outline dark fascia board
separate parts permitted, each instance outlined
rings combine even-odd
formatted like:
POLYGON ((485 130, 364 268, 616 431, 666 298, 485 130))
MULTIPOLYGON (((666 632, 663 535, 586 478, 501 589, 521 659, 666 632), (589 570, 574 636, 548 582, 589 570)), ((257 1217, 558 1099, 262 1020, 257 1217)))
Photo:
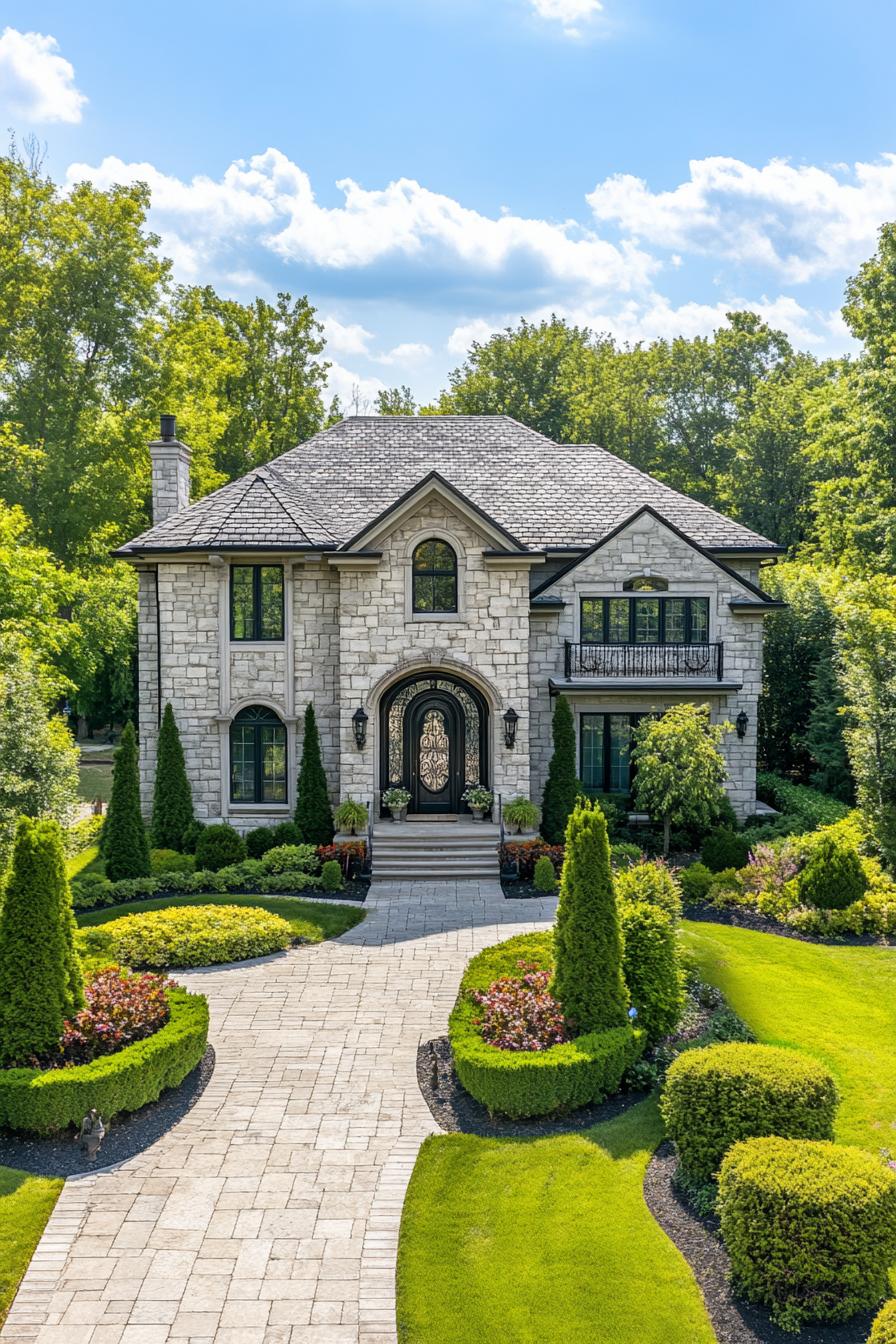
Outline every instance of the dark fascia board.
POLYGON ((650 505, 641 505, 601 539, 546 580, 533 591, 532 596, 536 596, 541 592, 554 584, 613 539, 636 519, 645 514, 649 514, 694 550, 757 596, 762 603, 769 603, 774 600, 756 585, 735 571, 690 537, 650 505))
POLYGON ((774 545, 770 545, 763 547, 757 547, 748 545, 740 546, 727 545, 713 548, 707 548, 711 554, 721 557, 729 556, 743 558, 755 558, 759 559, 786 554, 786 547, 774 545))
POLYGON ((561 597, 540 597, 534 596, 530 598, 530 608, 541 609, 561 609, 567 606, 567 600, 561 597))
POLYGON ((297 545, 290 543, 242 543, 238 544, 194 543, 166 547, 156 546, 137 547, 132 544, 109 552, 111 558, 149 560, 156 556, 196 553, 196 554, 217 553, 263 553, 300 554, 329 553, 337 549, 337 542, 302 545, 297 545))
POLYGON ((436 483, 448 491, 508 541, 514 553, 528 552, 528 548, 505 528, 438 472, 433 470, 391 503, 352 537, 339 547, 339 551, 348 551, 355 547, 363 538, 382 524, 389 516, 417 494, 421 492, 430 484, 436 483))
POLYGON ((779 610, 787 608, 790 604, 784 601, 771 599, 764 601, 750 602, 752 601, 732 599, 728 604, 730 609, 735 612, 763 612, 769 610, 779 610))
POLYGON ((707 679, 669 678, 664 682, 651 682, 602 679, 573 678, 569 681, 549 677, 549 691, 552 696, 560 694, 588 695, 621 693, 660 697, 666 694, 678 694, 705 695, 716 694, 725 695, 741 690, 743 685, 742 681, 725 680, 719 681, 707 679))

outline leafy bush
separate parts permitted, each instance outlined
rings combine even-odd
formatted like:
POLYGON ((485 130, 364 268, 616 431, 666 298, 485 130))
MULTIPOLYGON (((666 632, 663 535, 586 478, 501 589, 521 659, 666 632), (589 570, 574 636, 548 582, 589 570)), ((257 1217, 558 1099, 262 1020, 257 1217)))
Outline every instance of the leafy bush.
POLYGON ((200 837, 206 828, 204 823, 197 820, 194 820, 185 828, 182 841, 182 851, 185 853, 195 854, 200 837))
POLYGON ((274 828, 266 826, 261 826, 247 831, 245 838, 247 854, 250 859, 259 860, 279 843, 274 834, 274 828))
POLYGON ((740 871, 733 868, 728 868, 714 874, 712 882, 707 895, 707 900, 710 905, 722 909, 734 906, 742 906, 745 902, 743 882, 740 871))
POLYGON ((875 1318, 867 1344, 896 1344, 896 1299, 892 1299, 885 1303, 875 1318))
POLYGON ((285 872, 319 872, 320 862, 316 847, 309 844, 302 845, 280 845, 268 851, 261 860, 263 871, 267 874, 285 872))
POLYGON ((208 1006, 204 997, 175 988, 168 995, 170 1021, 151 1036, 88 1064, 53 1070, 19 1069, 0 1070, 0 1125, 23 1132, 45 1134, 79 1123, 90 1108, 95 1106, 107 1121, 122 1111, 134 1111, 156 1098, 167 1088, 177 1086, 198 1063, 206 1049, 208 1029, 208 1006))
POLYGON ((348 798, 341 803, 335 810, 334 819, 337 830, 352 834, 365 832, 368 824, 368 810, 365 805, 348 798))
POLYGON ((195 871, 196 861, 193 855, 181 853, 171 849, 152 849, 150 853, 150 861, 151 875, 156 876, 169 873, 191 873, 195 871))
POLYGON ((661 1111, 685 1173, 698 1180, 712 1180, 728 1148, 743 1139, 769 1135, 805 1139, 831 1139, 838 1098, 833 1078, 819 1062, 795 1051, 761 1045, 732 1043, 682 1053, 670 1067, 661 1100, 661 1111))
POLYGON ((112 881, 149 875, 149 846, 141 812, 140 797, 137 741, 133 726, 128 722, 123 731, 119 747, 115 753, 111 794, 103 836, 103 850, 107 875, 112 881))
POLYGON ((672 1031, 680 1019, 684 1006, 684 979, 679 962, 675 927, 672 915, 661 907, 641 901, 620 901, 620 920, 623 942, 623 972, 632 1002, 638 1013, 638 1025, 644 1029, 648 1044, 653 1044, 672 1031))
POLYGON ((876 1306, 888 1289, 888 1269, 896 1256, 896 1176, 879 1159, 858 1148, 767 1136, 739 1143, 727 1154, 720 1171, 718 1207, 722 1235, 730 1257, 735 1287, 749 1299, 770 1307, 773 1319, 786 1329, 798 1330, 802 1324, 815 1321, 843 1322, 858 1311, 876 1306))
POLYGON ((547 893, 555 892, 557 885, 557 877, 553 863, 550 857, 544 854, 535 863, 533 878, 533 885, 537 891, 547 893))
POLYGON ((474 1022, 486 1042, 504 1050, 545 1050, 568 1039, 569 1034, 560 1003, 549 993, 551 971, 520 959, 517 964, 519 975, 502 977, 484 991, 474 991, 472 997, 483 1011, 474 1022))
POLYGON ((344 885, 341 866, 336 859, 325 861, 322 867, 320 877, 320 884, 324 891, 334 892, 342 890, 344 885))
POLYGON ((89 873, 80 876, 70 884, 73 910, 89 910, 114 903, 113 893, 113 884, 100 873, 89 873))
POLYGON ((721 827, 714 830, 705 838, 701 850, 701 862, 713 872, 719 872, 728 868, 739 869, 746 864, 749 853, 748 844, 743 835, 727 828, 721 827))
POLYGON ((830 796, 808 786, 794 783, 769 772, 758 772, 757 777, 757 797, 777 809, 796 824, 795 829, 802 831, 810 831, 839 821, 849 813, 849 806, 830 796))
POLYGON ((183 750, 171 703, 166 703, 158 735, 151 832, 152 843, 155 848, 180 851, 183 845, 184 834, 194 820, 192 795, 186 772, 183 750))
POLYGON ((684 899, 686 903, 697 903, 705 900, 714 881, 714 875, 704 863, 696 862, 681 870, 678 876, 684 899))
POLYGON ((302 872, 285 872, 278 874, 270 874, 259 879, 256 884, 258 891, 264 894, 286 894, 298 892, 310 888, 320 886, 320 877, 302 872))
POLYGON ((104 818, 100 815, 90 815, 79 820, 66 828, 64 835, 65 852, 69 856, 73 856, 93 847, 98 844, 104 825, 104 818))
POLYGON ((240 862, 246 858, 246 849, 245 842, 233 827, 224 822, 204 827, 196 846, 196 864, 198 869, 206 869, 212 871, 240 862))
POLYGON ((501 847, 500 858, 502 868, 514 863, 518 866, 520 880, 531 881, 534 876, 534 867, 540 857, 547 855, 550 859, 558 876, 563 864, 565 849, 563 845, 552 846, 540 839, 510 842, 501 847))
POLYGON ((169 1019, 168 993, 176 987, 173 982, 151 973, 131 974, 117 967, 108 967, 94 974, 85 987, 86 1006, 75 1015, 74 1019, 65 1023, 60 1043, 62 1055, 59 1062, 81 1064, 114 1052, 159 1030, 169 1019))
POLYGON ((503 819, 508 826, 524 831, 531 831, 537 827, 539 820, 539 808, 526 797, 521 795, 509 800, 503 807, 503 819))
POLYGON ((614 884, 617 897, 619 901, 643 902, 657 907, 675 918, 680 916, 682 907, 680 887, 673 873, 662 859, 638 863, 615 873, 614 884))
POLYGON ((200 966, 231 962, 267 955, 288 947, 293 940, 290 925, 278 916, 254 907, 215 905, 175 907, 120 917, 100 926, 99 931, 107 936, 110 951, 116 960, 133 967, 155 969, 200 966))
POLYGON ((639 845, 626 842, 611 843, 610 850, 611 865, 615 869, 626 868, 643 861, 645 856, 643 851, 639 845))
POLYGON ((839 843, 833 837, 825 836, 814 848, 797 880, 800 903, 822 910, 843 909, 860 899, 866 890, 867 882, 858 853, 855 849, 839 843))

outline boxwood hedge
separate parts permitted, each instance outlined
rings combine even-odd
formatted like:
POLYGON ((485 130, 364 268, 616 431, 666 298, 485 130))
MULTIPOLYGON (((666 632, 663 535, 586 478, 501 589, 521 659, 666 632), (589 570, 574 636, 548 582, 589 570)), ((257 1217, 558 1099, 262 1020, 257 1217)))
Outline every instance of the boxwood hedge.
POLYGON ((178 1085, 201 1059, 206 1049, 208 1030, 208 1007, 205 997, 176 988, 169 993, 170 1018, 167 1024, 152 1036, 84 1065, 48 1070, 20 1068, 0 1070, 0 1126, 41 1135, 73 1125, 79 1125, 90 1107, 96 1107, 107 1121, 121 1111, 133 1111, 158 1098, 164 1089, 178 1085))
POLYGON ((888 1268, 896 1257, 896 1175, 877 1157, 859 1149, 829 1143, 766 1137, 735 1144, 724 1160, 720 1170, 718 1208, 723 1239, 730 1256, 735 1287, 751 1300, 768 1306, 778 1324, 793 1330, 810 1321, 840 1322, 879 1303, 888 1289, 888 1268))
POLYGON ((537 1116, 598 1101, 618 1089, 626 1070, 644 1049, 644 1031, 626 1026, 589 1034, 539 1052, 501 1050, 484 1042, 472 1020, 481 1011, 471 997, 474 991, 488 988, 500 976, 517 974, 519 959, 546 968, 552 964, 552 934, 520 935, 483 951, 471 960, 461 982, 459 997, 450 1018, 449 1033, 456 1072, 463 1087, 492 1112, 515 1118, 537 1116))
POLYGON ((838 1098, 834 1080, 821 1063, 796 1051, 751 1043, 724 1043, 682 1053, 669 1067, 660 1105, 668 1132, 676 1145, 684 1175, 698 1182, 713 1179, 727 1150, 737 1141, 755 1137, 773 1135, 796 1139, 831 1139, 838 1098))
POLYGON ((294 932, 288 922, 276 914, 260 908, 236 905, 199 905, 174 907, 122 916, 99 926, 78 932, 78 938, 91 956, 106 956, 125 965, 140 969, 164 970, 170 967, 193 967, 234 962, 271 954, 291 946, 294 932))

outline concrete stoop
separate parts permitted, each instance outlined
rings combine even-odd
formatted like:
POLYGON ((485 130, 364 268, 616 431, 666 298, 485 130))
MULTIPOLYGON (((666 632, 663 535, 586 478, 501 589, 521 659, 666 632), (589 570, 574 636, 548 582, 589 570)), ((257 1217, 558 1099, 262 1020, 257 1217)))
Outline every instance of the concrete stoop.
POLYGON ((429 821, 379 822, 373 828, 372 874, 374 881, 397 881, 420 880, 434 881, 497 880, 499 876, 499 856, 500 830, 497 824, 439 820, 429 821))

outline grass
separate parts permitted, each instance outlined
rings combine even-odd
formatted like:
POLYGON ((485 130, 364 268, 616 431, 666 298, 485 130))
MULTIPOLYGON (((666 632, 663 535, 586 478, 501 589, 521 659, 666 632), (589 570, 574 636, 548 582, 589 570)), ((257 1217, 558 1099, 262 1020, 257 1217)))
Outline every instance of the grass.
POLYGON ((0 1167, 0 1325, 5 1320, 16 1291, 63 1185, 63 1180, 36 1177, 15 1169, 0 1167))
POLYGON ((107 803, 111 796, 112 774, 112 764, 94 763, 82 763, 79 767, 79 778, 78 793, 81 798, 91 802, 98 798, 107 803))
POLYGON ((398 1256, 398 1328, 400 1344, 476 1344, 499 1339, 519 1344, 632 1344, 712 1344, 714 1337, 695 1280, 681 1256, 654 1221, 642 1199, 643 1176, 651 1154, 662 1137, 662 1125, 654 1101, 645 1101, 613 1120, 580 1134, 536 1140, 497 1140, 461 1134, 429 1137, 421 1148, 404 1204, 398 1256))
POLYGON ((358 924, 364 917, 365 911, 350 905, 309 901, 288 897, 269 897, 250 895, 213 894, 192 894, 179 896, 171 895, 137 901, 77 914, 78 927, 93 927, 120 917, 173 907, 209 905, 235 905, 260 908, 278 915, 287 920, 295 935, 313 943, 336 937, 358 924))
POLYGON ((684 936, 706 979, 720 988, 736 1011, 763 1042, 803 1049, 824 1062, 835 1076, 841 1096, 836 1128, 836 1139, 875 1151, 896 1145, 896 949, 811 944, 776 935, 705 923, 686 923, 684 936))
POLYGON ((66 859, 66 875, 70 879, 88 872, 103 872, 103 861, 100 856, 99 847, 95 845, 89 847, 66 859))

